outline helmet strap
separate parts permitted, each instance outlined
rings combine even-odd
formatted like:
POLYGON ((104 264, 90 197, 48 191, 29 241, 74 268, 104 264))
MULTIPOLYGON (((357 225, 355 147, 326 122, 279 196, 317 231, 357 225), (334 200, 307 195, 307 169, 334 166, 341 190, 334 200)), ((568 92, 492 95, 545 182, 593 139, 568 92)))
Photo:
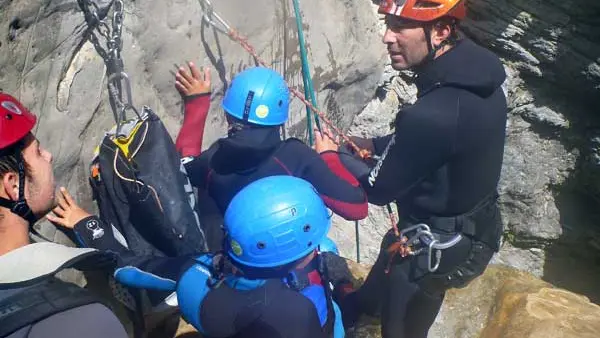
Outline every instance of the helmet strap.
POLYGON ((255 92, 251 90, 250 90, 246 98, 244 107, 243 116, 243 121, 248 122, 249 117, 253 99, 255 94, 255 92))
POLYGON ((0 205, 7 208, 11 210, 11 212, 26 220, 31 228, 37 219, 28 205, 25 199, 25 167, 24 160, 22 156, 22 148, 18 146, 15 149, 15 155, 17 160, 19 180, 19 185, 18 200, 14 201, 3 198, 0 197, 0 205))

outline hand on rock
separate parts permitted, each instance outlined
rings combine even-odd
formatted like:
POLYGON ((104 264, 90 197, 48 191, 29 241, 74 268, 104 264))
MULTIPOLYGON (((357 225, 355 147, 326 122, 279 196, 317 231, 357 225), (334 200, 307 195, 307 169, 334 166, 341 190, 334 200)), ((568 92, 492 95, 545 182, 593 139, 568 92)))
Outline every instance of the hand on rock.
POLYGON ((211 89, 211 81, 210 68, 204 67, 202 71, 198 69, 193 62, 188 62, 189 72, 183 67, 179 67, 176 76, 175 86, 183 97, 202 94, 210 93, 211 89))
POLYGON ((74 229, 75 225, 84 218, 91 216, 91 215, 76 204, 66 188, 61 187, 59 193, 57 193, 57 197, 58 205, 53 210, 54 215, 49 214, 46 217, 49 221, 56 225, 70 229, 74 229))

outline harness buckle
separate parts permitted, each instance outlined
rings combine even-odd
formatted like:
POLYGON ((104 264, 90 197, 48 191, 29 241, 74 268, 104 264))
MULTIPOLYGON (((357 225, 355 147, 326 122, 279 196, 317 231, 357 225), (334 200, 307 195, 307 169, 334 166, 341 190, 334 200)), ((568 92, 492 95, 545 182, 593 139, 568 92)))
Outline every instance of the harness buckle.
POLYGON ((388 265, 385 271, 388 274, 393 258, 399 253, 401 257, 412 256, 416 256, 426 252, 428 260, 428 271, 432 273, 436 271, 439 267, 443 250, 450 248, 457 244, 463 238, 462 234, 458 233, 451 239, 445 242, 441 242, 433 233, 427 224, 421 223, 403 229, 397 237, 397 241, 392 244, 387 250, 390 255, 388 265), (408 234, 415 232, 410 238, 408 234))

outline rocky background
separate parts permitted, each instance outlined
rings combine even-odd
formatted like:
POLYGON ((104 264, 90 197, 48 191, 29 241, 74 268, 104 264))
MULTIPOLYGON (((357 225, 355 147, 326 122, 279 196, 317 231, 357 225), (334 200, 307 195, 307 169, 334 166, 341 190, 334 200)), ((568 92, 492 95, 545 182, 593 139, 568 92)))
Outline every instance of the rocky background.
MULTIPOLYGON (((466 35, 496 52, 503 59, 508 76, 505 86, 510 109, 507 144, 500 191, 506 232, 505 242, 494 262, 526 271, 550 283, 587 296, 596 303, 600 302, 600 235, 598 205, 600 198, 600 121, 595 113, 600 103, 600 2, 589 0, 469 0, 469 18, 463 26, 466 35)), ((54 155, 58 182, 68 187, 86 208, 95 209, 87 182, 87 167, 95 147, 113 123, 106 87, 106 65, 97 52, 80 7, 84 0, 0 0, 0 89, 18 97, 40 117, 36 135, 54 155)), ((414 101, 415 91, 408 74, 398 74, 389 68, 381 38, 381 24, 370 1, 304 0, 301 4, 309 55, 319 105, 340 127, 347 128, 350 134, 375 136, 386 133, 398 106, 414 101)), ((181 100, 173 85, 174 67, 188 60, 213 68, 213 104, 206 132, 205 146, 224 134, 224 119, 218 103, 233 75, 255 62, 240 46, 202 21, 203 7, 195 0, 125 1, 123 60, 132 80, 134 104, 151 106, 162 118, 169 131, 175 136, 182 120, 181 100)), ((283 74, 293 87, 301 89, 301 72, 296 28, 290 0, 224 0, 215 2, 215 9, 245 36, 265 61, 283 74)), ((377 255, 380 237, 390 225, 385 212, 373 206, 368 219, 359 223, 362 262, 371 263, 377 255)), ((463 299, 449 296, 430 337, 478 337, 482 328, 455 322, 463 299)), ((354 223, 337 219, 331 233, 347 258, 356 258, 354 223)), ((286 134, 306 138, 304 106, 294 99, 286 134)), ((50 224, 41 224, 41 233, 50 240, 67 241, 50 224)), ((101 12, 111 4, 111 0, 94 0, 101 12)), ((482 317, 482 321, 498 329, 492 319, 482 317)), ((102 36, 96 35, 101 45, 106 46, 102 36)), ((487 331, 485 337, 501 336, 487 331)), ((477 302, 465 303, 477 307, 477 302)))

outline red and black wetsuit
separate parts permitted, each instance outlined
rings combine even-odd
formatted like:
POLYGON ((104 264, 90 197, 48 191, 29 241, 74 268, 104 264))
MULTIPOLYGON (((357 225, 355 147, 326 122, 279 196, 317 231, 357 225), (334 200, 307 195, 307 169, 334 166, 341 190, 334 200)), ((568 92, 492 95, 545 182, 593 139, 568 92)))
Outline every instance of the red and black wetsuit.
POLYGON ((176 145, 182 156, 192 184, 197 187, 206 189, 223 214, 232 198, 246 185, 261 178, 276 175, 292 175, 306 180, 314 186, 330 209, 347 220, 358 220, 366 217, 368 206, 366 196, 355 177, 343 166, 337 152, 326 152, 319 154, 297 139, 281 140, 279 127, 252 127, 236 131, 214 143, 207 151, 201 152, 202 136, 210 102, 209 94, 186 98, 184 124, 177 138, 176 145))

